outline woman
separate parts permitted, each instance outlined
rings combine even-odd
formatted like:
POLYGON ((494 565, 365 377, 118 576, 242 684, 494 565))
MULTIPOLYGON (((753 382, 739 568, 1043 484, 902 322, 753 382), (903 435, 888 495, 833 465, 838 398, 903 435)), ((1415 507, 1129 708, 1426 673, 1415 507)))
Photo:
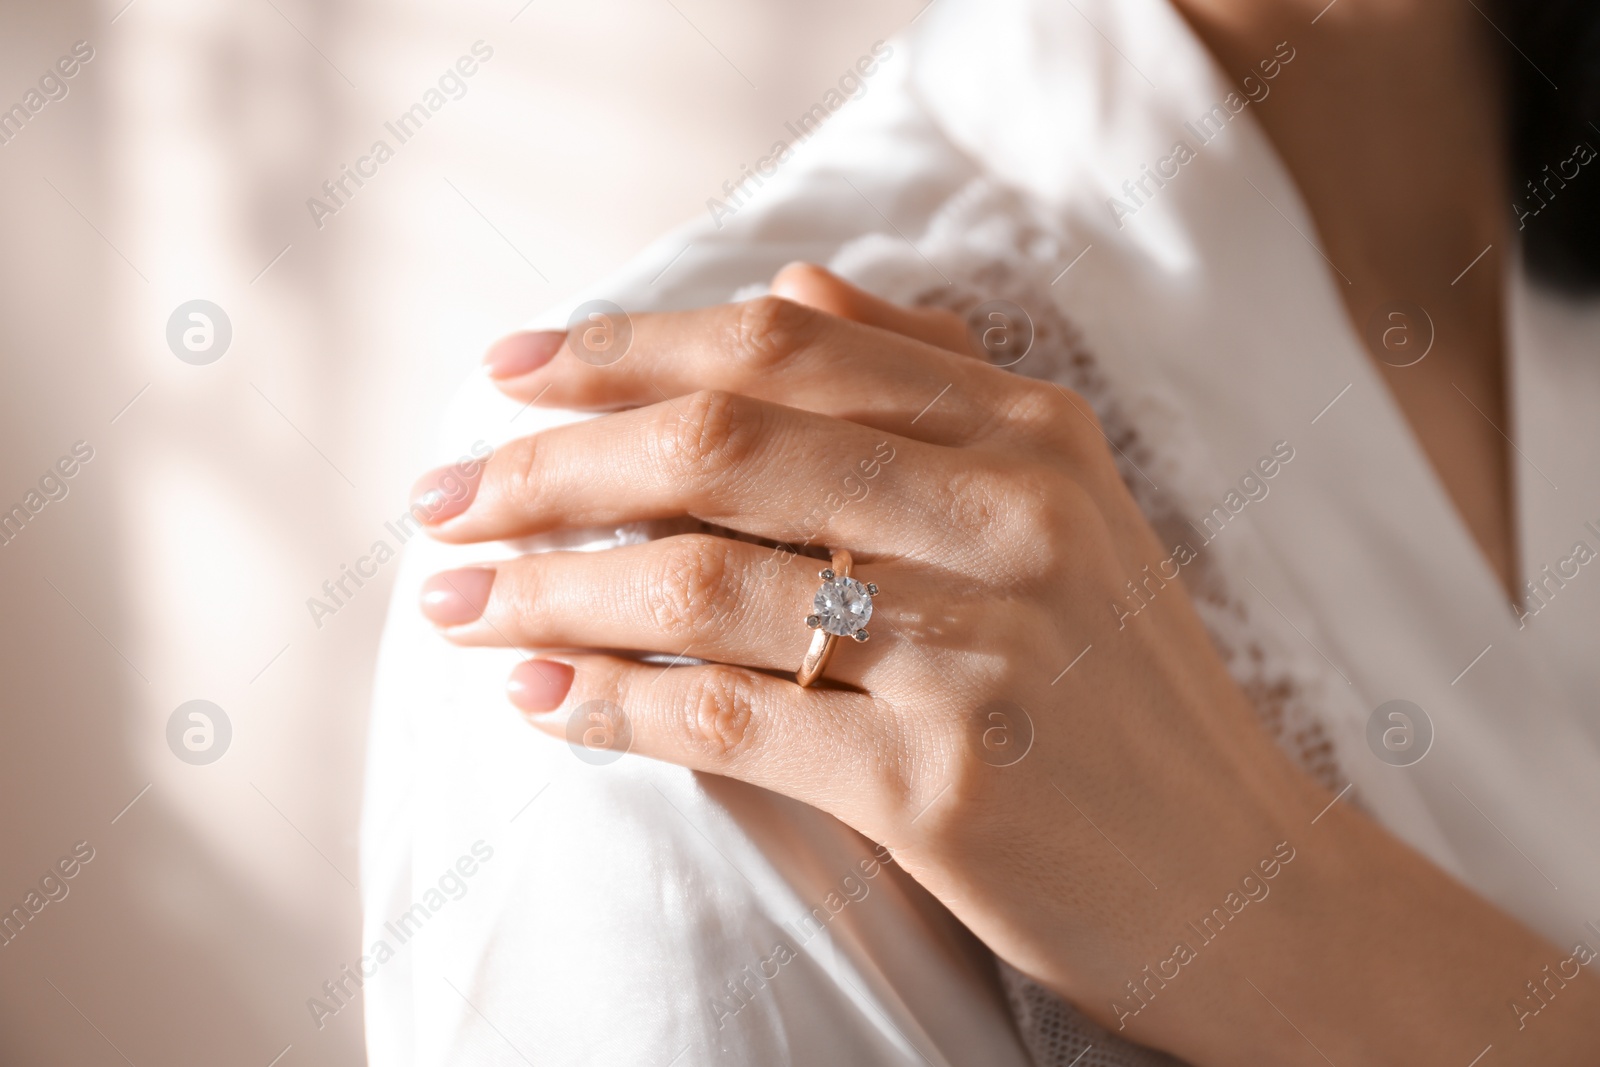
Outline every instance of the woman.
POLYGON ((446 466, 422 479, 413 511, 434 538, 406 563, 428 618, 456 647, 428 643, 399 603, 381 667, 367 822, 368 933, 375 951, 404 912, 409 953, 379 965, 367 998, 373 1062, 816 1063, 1592 1063, 1600 1049, 1600 746, 1598 624, 1600 310, 1529 279, 1524 254, 1580 285, 1596 273, 1579 214, 1599 133, 1555 117, 1508 145, 1505 85, 1533 77, 1481 9, 1449 3, 937 0, 908 40, 877 50, 825 135, 775 151, 705 225, 661 244, 564 330, 517 333, 490 350, 489 377, 452 415, 446 466), (432 885, 470 845, 484 845, 474 904, 453 904, 432 885), (525 722, 574 748, 523 735, 495 692, 500 671, 525 722))

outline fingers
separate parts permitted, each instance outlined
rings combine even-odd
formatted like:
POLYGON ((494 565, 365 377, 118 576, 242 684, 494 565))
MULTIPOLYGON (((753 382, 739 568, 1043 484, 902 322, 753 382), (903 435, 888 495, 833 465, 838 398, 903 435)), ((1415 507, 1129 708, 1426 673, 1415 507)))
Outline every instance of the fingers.
MULTIPOLYGON (((737 304, 688 311, 628 316, 631 339, 624 356, 600 365, 586 359, 585 334, 521 333, 504 339, 492 348, 486 361, 498 387, 511 396, 544 406, 607 411, 658 403, 704 389, 727 390, 824 413, 919 440, 950 445, 974 442, 993 429, 1010 396, 1012 377, 980 360, 884 328, 849 320, 792 300, 769 296, 737 304)), ((851 311, 917 329, 930 336, 949 334, 947 327, 861 294, 850 297, 851 311)), ((838 293, 824 294, 820 283, 807 281, 809 296, 839 304, 838 293)))
MULTIPOLYGON (((464 645, 624 649, 679 655, 781 671, 795 671, 813 638, 805 622, 818 588, 821 561, 784 554, 767 547, 706 534, 689 534, 598 552, 551 552, 435 575, 423 586, 423 611, 451 640, 464 645)), ((883 643, 862 645, 852 640, 835 649, 828 676, 856 686, 883 643)), ((876 580, 873 567, 855 572, 860 581, 876 580)), ((888 586, 904 596, 899 580, 888 580, 888 586)))
POLYGON ((944 309, 908 308, 883 299, 853 285, 820 266, 796 261, 784 267, 774 277, 771 287, 772 294, 828 313, 832 315, 906 336, 961 355, 974 355, 966 324, 957 314, 944 309))
POLYGON ((414 489, 414 513, 427 513, 430 532, 446 541, 468 542, 514 538, 548 531, 688 515, 750 534, 792 544, 847 544, 867 557, 899 555, 912 541, 935 541, 933 525, 949 514, 951 451, 816 414, 725 392, 701 392, 675 400, 556 428, 502 446, 466 486, 453 467, 426 474, 414 489), (920 471, 920 488, 900 469, 920 471), (456 491, 445 496, 447 478, 456 491))
POLYGON ((631 752, 698 770, 732 777, 776 791, 837 814, 862 811, 862 800, 881 787, 886 768, 897 764, 884 753, 895 742, 896 718, 882 701, 846 690, 803 688, 789 681, 742 668, 722 665, 659 667, 596 653, 524 662, 514 670, 507 690, 511 699, 537 728, 602 756, 607 750, 631 752))

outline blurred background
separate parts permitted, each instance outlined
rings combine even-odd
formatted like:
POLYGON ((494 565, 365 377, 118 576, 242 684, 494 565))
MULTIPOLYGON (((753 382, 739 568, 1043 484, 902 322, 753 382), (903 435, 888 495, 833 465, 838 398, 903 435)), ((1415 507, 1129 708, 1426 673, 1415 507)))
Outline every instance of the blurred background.
POLYGON ((368 695, 393 562, 314 617, 307 603, 362 558, 403 506, 444 404, 492 338, 612 271, 662 231, 701 212, 861 55, 913 19, 924 1, 546 0, 109 0, 4 1, 0 19, 0 901, 0 1063, 338 1065, 364 1063, 359 1002, 317 1028, 305 1002, 360 953, 357 838, 368 695), (417 103, 429 116, 390 130, 417 103))

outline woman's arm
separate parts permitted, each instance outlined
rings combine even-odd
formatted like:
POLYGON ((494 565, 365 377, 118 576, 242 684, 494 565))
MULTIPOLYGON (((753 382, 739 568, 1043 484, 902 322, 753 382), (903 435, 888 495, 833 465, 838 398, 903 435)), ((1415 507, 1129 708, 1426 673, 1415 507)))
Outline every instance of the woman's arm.
POLYGON ((448 541, 499 540, 553 529, 687 514, 784 544, 822 544, 855 552, 858 578, 878 584, 868 643, 842 641, 827 672, 835 687, 804 689, 773 673, 794 670, 812 638, 803 621, 819 582, 810 558, 717 537, 685 536, 596 554, 551 553, 494 567, 487 599, 458 597, 469 575, 440 575, 426 601, 453 641, 550 649, 631 648, 707 658, 709 665, 663 668, 593 653, 548 653, 517 668, 511 694, 535 726, 565 738, 571 713, 598 714, 639 753, 752 782, 819 806, 879 842, 1002 957, 1070 999, 1113 1030, 1199 1063, 1467 1063, 1490 1043, 1496 1062, 1592 1062, 1600 1041, 1595 982, 1579 973, 1519 1028, 1510 1000, 1571 954, 1548 946, 1305 778, 1274 745, 1221 662, 1158 541, 1121 482, 1089 406, 1058 386, 1005 374, 964 353, 958 323, 889 307, 812 270, 781 276, 778 287, 805 302, 766 299, 704 311, 636 317, 629 355, 616 363, 578 358, 582 339, 523 335, 503 343, 556 354, 500 382, 508 394, 544 404, 615 412, 502 448, 471 493, 434 511, 433 534, 448 541), (986 744, 998 716, 1033 735, 1025 757, 1003 767, 986 744), (1148 590, 1149 607, 1130 619, 1110 609, 1132 581, 1148 590))
POLYGON ((1300 831, 1298 853, 1255 922, 1239 924, 1240 941, 1219 945, 1218 968, 1190 1002, 1174 1003, 1164 1019, 1153 1005, 1128 1027, 1134 1036, 1169 1044, 1194 1063, 1259 1062, 1309 1064, 1591 1064, 1600 1060, 1600 984, 1592 975, 1592 952, 1552 946, 1444 873, 1355 810, 1340 804, 1300 831), (1155 1031, 1139 1028, 1148 1016, 1155 1031), (1257 1058, 1239 1057, 1248 1048, 1257 1058))

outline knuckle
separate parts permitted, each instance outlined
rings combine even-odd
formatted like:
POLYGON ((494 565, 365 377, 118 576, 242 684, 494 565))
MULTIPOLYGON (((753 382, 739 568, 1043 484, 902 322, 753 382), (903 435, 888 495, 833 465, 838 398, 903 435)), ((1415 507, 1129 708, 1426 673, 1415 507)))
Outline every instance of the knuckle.
POLYGON ((541 469, 544 458, 535 436, 520 439, 506 446, 491 460, 483 478, 482 495, 493 495, 520 507, 526 507, 537 499, 539 487, 549 483, 548 472, 541 469))
POLYGON ((1038 550, 1033 559, 1033 571, 1043 583, 1061 583, 1074 588, 1084 588, 1086 582, 1092 583, 1107 572, 1105 561, 1117 559, 1119 538, 1113 531, 1094 491, 1071 479, 1062 478, 1054 489, 1046 528, 1038 542, 1038 550))
POLYGON ((1008 425, 1023 432, 1029 439, 1042 440, 1070 460, 1075 469, 1097 485, 1116 476, 1110 440, 1098 415, 1088 400, 1080 394, 1050 382, 1027 379, 1019 383, 1022 387, 1014 394, 1005 416, 1008 425))
POLYGON ((1017 472, 1010 506, 1004 525, 1003 537, 1015 547, 1013 558, 1026 561, 1022 571, 1025 581, 1057 577, 1070 564, 1092 530, 1100 524, 1099 510, 1089 493, 1070 478, 1048 470, 1017 472))
POLYGON ((1090 401, 1079 392, 1063 388, 1053 390, 1073 409, 1075 417, 1096 440, 1103 440, 1103 427, 1098 414, 1090 401))
POLYGON ((530 555, 518 565, 500 568, 495 575, 489 603, 484 615, 504 613, 509 616, 510 622, 521 635, 531 635, 540 628, 542 619, 547 626, 551 607, 546 598, 549 586, 546 580, 548 560, 530 555))
POLYGON ((783 298, 767 295, 738 304, 732 339, 736 356, 754 369, 769 370, 783 364, 806 346, 813 332, 818 313, 815 309, 783 298))
POLYGON ((686 643, 702 637, 732 610, 736 601, 729 583, 731 568, 728 549, 722 539, 712 536, 691 535, 662 542, 659 557, 651 566, 644 592, 652 619, 663 634, 674 640, 686 643))
POLYGON ((1080 395, 1052 382, 1025 378, 1020 379, 1008 412, 1009 420, 1016 424, 1040 429, 1055 437, 1076 440, 1087 434, 1099 440, 1099 421, 1088 401, 1080 395))
POLYGON ((1070 453, 1084 462, 1110 460, 1109 440, 1098 414, 1086 398, 1074 392, 1061 393, 1057 391, 1064 406, 1055 419, 1058 434, 1070 453))
POLYGON ((747 402, 736 394, 718 390, 705 390, 691 395, 677 405, 677 411, 670 405, 662 412, 663 425, 657 439, 660 457, 670 474, 682 480, 700 481, 738 466, 747 456, 753 443, 753 417, 747 402))
POLYGON ((934 513, 948 516, 948 521, 940 524, 942 528, 969 531, 981 542, 992 538, 998 521, 1004 516, 1007 504, 1001 479, 995 473, 974 464, 970 468, 951 471, 939 499, 935 502, 934 513))
POLYGON ((756 738, 753 680, 749 673, 739 668, 709 666, 695 669, 686 693, 683 725, 688 744, 714 766, 733 762, 750 750, 756 738))
POLYGON ((1069 488, 1062 484, 1065 480, 1034 472, 1019 471, 1013 476, 1005 523, 1009 537, 1023 543, 1047 543, 1056 539, 1070 522, 1062 512, 1072 510, 1063 493, 1069 488))
POLYGON ((1092 498, 1070 477, 1043 465, 1023 463, 1002 471, 977 467, 952 480, 948 499, 942 502, 951 528, 971 531, 981 565, 994 568, 990 579, 1006 584, 1017 583, 1020 592, 1034 587, 1039 580, 1059 574, 1071 556, 1077 532, 1096 519, 1092 498))

